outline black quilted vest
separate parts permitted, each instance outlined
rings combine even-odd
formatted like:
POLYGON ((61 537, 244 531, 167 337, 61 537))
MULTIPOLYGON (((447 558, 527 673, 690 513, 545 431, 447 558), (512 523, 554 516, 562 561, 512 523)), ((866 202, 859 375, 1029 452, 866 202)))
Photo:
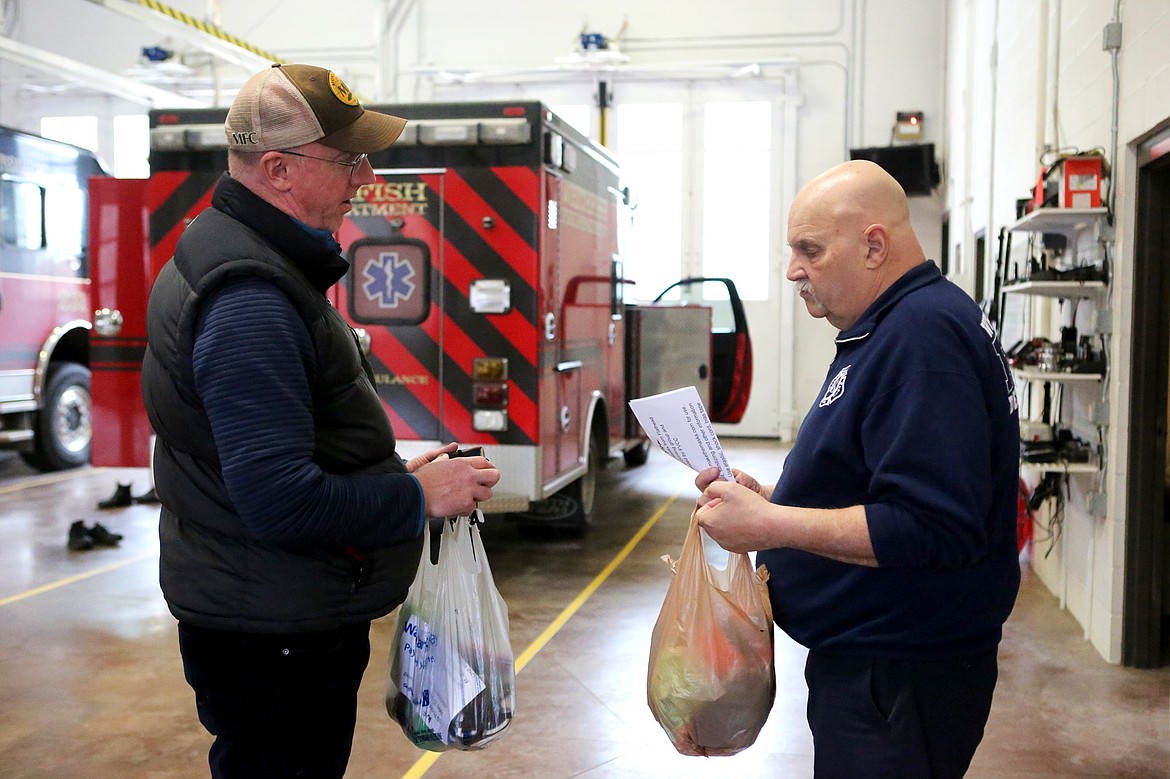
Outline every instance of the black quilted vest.
POLYGON ((345 261, 226 175, 216 187, 216 196, 229 195, 233 211, 242 211, 263 227, 264 236, 213 205, 189 225, 152 289, 147 315, 148 348, 143 365, 143 398, 156 436, 153 478, 163 505, 160 524, 160 583, 171 612, 180 620, 212 629, 273 633, 325 630, 386 615, 404 599, 421 555, 421 538, 380 549, 286 548, 265 543, 248 534, 226 493, 209 423, 194 387, 192 356, 200 301, 227 279, 259 278, 279 286, 293 303, 310 333, 316 359, 311 375, 316 429, 314 460, 326 473, 400 473, 406 471, 395 451, 395 437, 374 386, 372 372, 351 329, 325 297, 324 291, 345 272, 345 261))

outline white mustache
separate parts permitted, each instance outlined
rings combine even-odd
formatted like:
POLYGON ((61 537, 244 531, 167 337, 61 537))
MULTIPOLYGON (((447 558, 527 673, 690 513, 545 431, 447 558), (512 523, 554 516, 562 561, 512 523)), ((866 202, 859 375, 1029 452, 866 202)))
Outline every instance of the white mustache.
POLYGON ((802 295, 807 293, 807 299, 813 305, 819 308, 824 307, 812 287, 810 280, 805 279, 795 283, 798 294, 802 295))

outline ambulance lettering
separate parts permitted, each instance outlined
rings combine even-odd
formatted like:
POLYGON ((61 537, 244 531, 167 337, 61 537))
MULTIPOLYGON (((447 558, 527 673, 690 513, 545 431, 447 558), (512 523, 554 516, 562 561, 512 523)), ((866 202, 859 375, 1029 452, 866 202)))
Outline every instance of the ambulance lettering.
POLYGON ((375 373, 375 383, 379 385, 395 386, 426 386, 430 384, 430 377, 424 374, 412 375, 394 375, 387 373, 375 373))
POLYGON ((380 216, 384 217, 405 216, 424 216, 427 212, 427 185, 420 181, 414 182, 376 182, 363 186, 352 201, 351 217, 380 216))

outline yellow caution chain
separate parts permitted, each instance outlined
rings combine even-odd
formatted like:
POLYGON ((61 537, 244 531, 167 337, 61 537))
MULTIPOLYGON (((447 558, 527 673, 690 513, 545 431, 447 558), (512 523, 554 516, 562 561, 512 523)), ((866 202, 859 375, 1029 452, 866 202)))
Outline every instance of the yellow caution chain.
POLYGON ((212 24, 207 23, 155 0, 138 0, 138 5, 167 16, 179 22, 196 29, 208 35, 275 63, 286 63, 283 59, 272 53, 249 44, 233 35, 212 24))

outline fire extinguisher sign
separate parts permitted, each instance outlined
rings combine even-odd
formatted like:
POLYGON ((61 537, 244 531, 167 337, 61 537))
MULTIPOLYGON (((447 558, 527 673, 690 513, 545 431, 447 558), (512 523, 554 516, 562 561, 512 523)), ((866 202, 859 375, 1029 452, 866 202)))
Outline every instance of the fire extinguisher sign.
POLYGON ((353 265, 353 288, 351 294, 351 305, 354 318, 363 322, 393 324, 416 324, 425 320, 428 310, 429 253, 424 244, 412 242, 404 243, 360 242, 351 247, 350 258, 353 265))

